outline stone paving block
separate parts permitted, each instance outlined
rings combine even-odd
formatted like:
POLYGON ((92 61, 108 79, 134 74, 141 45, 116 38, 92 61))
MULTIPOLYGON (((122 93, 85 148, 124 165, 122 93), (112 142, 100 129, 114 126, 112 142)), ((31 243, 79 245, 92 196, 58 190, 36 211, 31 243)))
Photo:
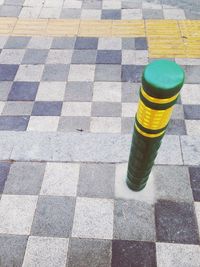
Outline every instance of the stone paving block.
POLYGON ((19 65, 13 64, 0 64, 0 81, 10 81, 14 80, 16 74, 18 70, 19 65))
POLYGON ((167 127, 166 134, 173 135, 186 135, 186 130, 185 121, 183 120, 178 119, 174 120, 172 118, 169 122, 168 126, 167 127))
POLYGON ((81 9, 77 9, 73 8, 75 9, 69 8, 71 9, 67 8, 63 8, 61 12, 60 17, 62 19, 79 19, 81 14, 81 9))
POLYGON ((64 100, 67 101, 71 101, 90 102, 92 99, 93 94, 92 90, 93 86, 93 83, 89 82, 68 82, 66 86, 65 96, 64 100))
POLYGON ((35 210, 37 201, 37 197, 35 196, 6 195, 4 194, 1 199, 0 206, 0 233, 2 234, 29 235, 30 233, 32 223, 35 210))
POLYGON ((24 195, 37 195, 39 194, 43 179, 45 167, 45 163, 43 163, 21 162, 16 162, 12 164, 7 180, 5 184, 4 191, 5 194, 24 195))
POLYGON ((90 128, 91 132, 96 133, 105 133, 105 130, 108 133, 120 133, 121 131, 121 120, 120 118, 112 117, 92 117, 91 120, 91 124, 90 128))
POLYGON ((200 105, 183 105, 184 113, 184 115, 185 119, 194 120, 200 120, 200 105))
POLYGON ((65 64, 47 64, 49 65, 45 65, 44 70, 42 77, 42 80, 45 81, 66 81, 68 77, 69 69, 69 65, 65 64))
POLYGON ((122 103, 127 103, 134 102, 138 103, 139 99, 139 94, 140 86, 142 86, 138 83, 135 83, 126 82, 122 83, 122 103))
POLYGON ((157 199, 165 199, 173 201, 179 201, 192 202, 193 200, 192 192, 190 182, 189 175, 187 167, 181 166, 154 166, 152 173, 154 177, 155 181, 156 193, 157 199))
POLYGON ((157 237, 157 241, 163 242, 193 244, 199 244, 199 240, 198 231, 193 205, 188 203, 181 202, 177 203, 177 202, 166 201, 162 200, 157 202, 155 206, 156 231, 157 237))
POLYGON ((161 10, 155 9, 156 10, 148 9, 143 9, 142 11, 143 15, 143 19, 163 19, 165 15, 165 14, 163 15, 164 10, 159 9, 161 10))
POLYGON ((122 117, 135 117, 138 107, 138 104, 136 103, 122 103, 122 117))
POLYGON ((121 103, 105 102, 93 102, 92 105, 91 115, 94 117, 121 117, 121 103))
POLYGON ((64 1, 64 5, 63 3, 64 8, 69 8, 69 9, 73 8, 77 8, 77 9, 81 8, 82 4, 82 1, 78 0, 67 0, 69 1, 64 1))
POLYGON ((134 1, 126 0, 124 1, 122 1, 122 8, 127 9, 127 8, 129 9, 133 9, 137 8, 135 9, 142 8, 142 0, 138 0, 133 2, 134 1))
POLYGON ((89 102, 64 102, 63 105, 62 112, 62 116, 88 116, 88 118, 91 114, 91 103, 89 102))
POLYGON ((22 267, 34 267, 36 262, 39 266, 48 267, 63 267, 66 265, 68 246, 68 239, 63 238, 41 237, 36 237, 30 236, 28 240, 27 247, 22 267))
POLYGON ((180 9, 163 9, 164 18, 167 19, 183 19, 183 21, 186 17, 185 16, 184 10, 180 9))
POLYGON ((147 50, 148 48, 147 43, 147 39, 144 37, 138 37, 136 38, 135 39, 135 49, 138 50, 147 50))
POLYGON ((0 63, 3 64, 20 64, 22 61, 23 55, 24 57, 25 50, 23 49, 3 49, 0 55, 0 63))
POLYGON ((9 131, 9 134, 5 131, 6 132, 2 131, 1 130, 0 147, 0 159, 3 160, 9 160, 14 146, 15 134, 14 132, 14 136, 12 132, 11 135, 9 131))
POLYGON ((33 65, 38 64, 44 64, 46 60, 48 54, 48 50, 46 49, 27 49, 22 61, 22 64, 29 64, 33 65))
POLYGON ((46 19, 51 18, 58 19, 60 17, 61 11, 61 7, 56 8, 52 7, 43 7, 41 10, 40 15, 39 13, 39 18, 48 18, 46 19))
POLYGON ((94 0, 86 0, 88 1, 84 1, 82 7, 84 9, 96 9, 100 10, 102 7, 102 1, 94 0))
POLYGON ((0 260, 1 266, 10 266, 21 267, 22 265, 26 247, 27 242, 28 238, 27 236, 14 235, 0 235, 0 260))
POLYGON ((94 37, 77 37, 75 43, 75 49, 78 50, 85 49, 90 50, 95 49, 96 51, 98 44, 98 38, 94 37))
POLYGON ((47 163, 47 166, 45 172, 44 178, 41 189, 40 194, 43 195, 66 196, 76 196, 78 180, 79 178, 79 164, 63 163, 47 163))
POLYGON ((4 186, 7 179, 10 168, 10 163, 6 162, 0 162, 0 191, 1 195, 4 189, 4 186))
POLYGON ((200 163, 200 141, 198 136, 181 136, 180 138, 182 150, 184 165, 199 165, 200 163))
POLYGON ((59 117, 57 116, 31 116, 28 124, 27 131, 34 131, 47 132, 51 131, 52 132, 56 132, 58 127, 59 119, 59 117))
POLYGON ((128 19, 129 20, 137 20, 142 19, 142 10, 140 9, 122 9, 122 17, 121 15, 122 21, 124 18, 124 20, 128 19))
POLYGON ((199 77, 200 66, 192 66, 188 65, 184 67, 186 79, 185 78, 185 83, 188 84, 199 84, 200 82, 200 75, 199 77))
POLYGON ((106 267, 110 266, 111 258, 111 253, 112 247, 111 241, 105 240, 84 239, 72 238, 70 241, 69 246, 68 259, 67 266, 70 267, 75 267, 79 266, 86 267, 90 266, 96 267, 100 266, 102 267, 106 267))
POLYGON ((193 194, 194 200, 196 201, 200 201, 200 168, 198 167, 189 167, 190 181, 191 186, 193 194))
POLYGON ((27 127, 29 119, 29 117, 27 116, 1 116, 0 119, 0 130, 7 131, 25 131, 27 127))
POLYGON ((0 9, 0 16, 3 17, 18 17, 20 13, 21 9, 21 8, 22 7, 18 6, 2 5, 0 9))
POLYGON ((200 135, 200 121, 198 120, 185 120, 186 128, 187 135, 200 135))
POLYGON ((24 8, 23 6, 19 15, 19 18, 23 18, 28 19, 26 18, 33 19, 37 19, 39 16, 41 11, 41 7, 40 6, 36 7, 27 7, 25 6, 24 8))
POLYGON ((96 63, 99 64, 121 64, 122 57, 121 55, 121 51, 117 50, 98 50, 97 53, 97 58, 96 63))
POLYGON ((180 120, 184 120, 184 115, 183 106, 180 104, 175 104, 174 107, 171 118, 172 119, 176 120, 176 119, 180 120))
POLYGON ((49 49, 51 46, 53 38, 51 37, 46 37, 48 36, 42 37, 35 37, 35 36, 31 38, 28 44, 28 48, 39 49, 49 49))
POLYGON ((81 65, 70 65, 70 67, 68 81, 79 81, 90 82, 94 81, 94 79, 95 65, 83 65, 79 64, 81 65))
POLYGON ((98 50, 121 50, 122 48, 122 42, 121 38, 112 37, 110 38, 101 37, 100 39, 99 37, 98 44, 98 50))
POLYGON ((181 95, 182 103, 186 105, 198 105, 200 100, 200 88, 199 84, 185 84, 182 89, 181 91, 181 95))
POLYGON ((128 134, 133 133, 134 122, 134 118, 125 117, 121 119, 121 133, 124 134, 128 134))
POLYGON ((195 206, 196 217, 197 219, 198 229, 200 229, 200 203, 198 202, 194 202, 195 206))
POLYGON ((137 38, 130 38, 126 37, 128 38, 123 38, 122 41, 122 49, 128 50, 135 49, 135 39, 137 38))
POLYGON ((79 117, 72 116, 69 116, 65 117, 60 117, 58 128, 58 131, 63 132, 73 132, 75 131, 80 132, 85 131, 83 132, 88 132, 90 128, 90 119, 89 117, 85 117, 77 116, 79 117))
POLYGON ((102 102, 121 102, 121 83, 117 82, 96 82, 94 83, 93 96, 93 101, 102 102))
POLYGON ((154 210, 154 206, 141 201, 129 200, 115 200, 114 219, 114 239, 127 240, 150 241, 155 241, 155 227, 154 210))
POLYGON ((73 49, 74 47, 75 42, 75 38, 73 37, 57 37, 53 38, 53 41, 51 45, 51 49, 73 49))
POLYGON ((169 266, 180 267, 178 266, 185 267, 192 266, 196 267, 200 265, 200 260, 199 256, 200 252, 200 247, 196 245, 176 244, 160 243, 156 243, 156 248, 157 262, 158 266, 165 267, 171 267, 169 266))
POLYGON ((32 112, 33 117, 34 116, 59 116, 61 113, 62 106, 62 102, 60 101, 36 101, 34 104, 32 112))
POLYGON ((114 267, 142 267, 146 265, 148 267, 152 266, 156 266, 156 253, 155 244, 152 242, 127 241, 124 240, 113 240, 112 243, 112 262, 111 266, 114 267))
POLYGON ((39 101, 63 101, 64 97, 66 83, 64 82, 40 82, 36 97, 36 100, 39 101))
POLYGON ((143 73, 144 66, 140 65, 122 65, 122 82, 136 82, 136 83, 141 81, 142 71, 143 73))
POLYGON ((101 19, 106 20, 120 20, 121 18, 121 10, 119 9, 113 10, 115 9, 107 9, 105 10, 106 9, 102 10, 102 12, 101 19))
POLYGON ((0 36, 0 48, 2 49, 6 43, 9 37, 7 36, 0 36))
MULTIPOLYGON (((16 75, 15 77, 15 81, 30 81, 34 82, 40 81, 44 67, 44 65, 20 65, 16 75)), ((14 80, 14 77, 13 78, 14 80)))
POLYGON ((75 213, 72 233, 72 237, 87 238, 108 239, 112 239, 113 235, 113 213, 114 205, 113 200, 104 199, 84 198, 77 198, 76 203, 75 213), (87 217, 84 215, 87 214, 87 217))
POLYGON ((101 16, 101 10, 95 10, 85 9, 85 10, 83 9, 81 13, 81 19, 93 19, 100 20, 101 16))
POLYGON ((4 48, 9 49, 25 49, 27 46, 31 38, 31 37, 10 36, 7 41, 4 47, 4 48))
POLYGON ((72 64, 95 64, 96 62, 96 54, 97 54, 96 50, 85 50, 81 49, 83 50, 74 50, 72 58, 72 64))
POLYGON ((102 9, 121 9, 121 1, 106 0, 104 0, 102 4, 102 9))
POLYGON ((121 66, 119 65, 115 65, 109 64, 111 65, 98 64, 97 66, 96 64, 95 75, 95 81, 109 81, 116 82, 121 81, 121 66))
POLYGON ((46 62, 48 64, 67 64, 71 63, 72 54, 72 50, 63 50, 57 49, 53 49, 49 51, 48 56, 46 62))
POLYGON ((5 105, 5 102, 2 102, 1 100, 0 105, 0 115, 1 115, 5 105))
POLYGON ((78 196, 85 197, 90 197, 109 198, 113 198, 114 194, 114 190, 115 170, 115 166, 110 164, 82 164, 80 170, 80 177, 78 187, 78 196))
POLYGON ((31 235, 54 237, 66 237, 70 235, 73 221, 74 210, 75 202, 75 198, 56 196, 40 196, 38 200, 37 207, 35 213, 31 230, 31 235))
POLYGON ((39 84, 38 82, 14 82, 12 85, 10 92, 8 96, 8 101, 34 101, 36 96, 39 84))

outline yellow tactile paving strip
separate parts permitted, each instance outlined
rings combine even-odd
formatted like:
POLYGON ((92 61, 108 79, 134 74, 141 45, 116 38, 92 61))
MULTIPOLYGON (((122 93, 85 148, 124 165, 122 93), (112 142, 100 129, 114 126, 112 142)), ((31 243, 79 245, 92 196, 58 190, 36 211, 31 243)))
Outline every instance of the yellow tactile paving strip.
POLYGON ((149 57, 154 58, 168 57, 196 58, 200 57, 200 20, 89 20, 45 19, 34 19, 0 18, 0 35, 27 36, 64 36, 109 37, 148 37, 149 57))

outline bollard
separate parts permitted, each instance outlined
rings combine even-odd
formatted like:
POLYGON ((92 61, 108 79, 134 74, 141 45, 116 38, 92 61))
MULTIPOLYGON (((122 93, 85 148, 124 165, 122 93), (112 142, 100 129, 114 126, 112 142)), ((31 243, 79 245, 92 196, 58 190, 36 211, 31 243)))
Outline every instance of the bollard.
POLYGON ((142 85, 140 89, 140 97, 138 109, 135 118, 134 131, 129 159, 127 177, 126 182, 129 188, 135 191, 140 191, 145 187, 156 157, 163 137, 172 113, 173 107, 179 96, 179 92, 184 82, 184 72, 181 67, 172 61, 164 60, 158 60, 151 63, 145 67, 142 77, 142 85))

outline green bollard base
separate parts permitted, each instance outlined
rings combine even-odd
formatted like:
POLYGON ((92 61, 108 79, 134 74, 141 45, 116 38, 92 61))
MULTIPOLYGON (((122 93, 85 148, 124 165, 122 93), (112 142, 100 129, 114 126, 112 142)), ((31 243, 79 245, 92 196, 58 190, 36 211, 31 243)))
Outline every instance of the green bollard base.
POLYGON ((139 185, 135 185, 129 180, 128 176, 126 179, 126 183, 129 188, 130 189, 137 192, 142 190, 142 188, 143 190, 146 185, 146 183, 138 186, 139 185))

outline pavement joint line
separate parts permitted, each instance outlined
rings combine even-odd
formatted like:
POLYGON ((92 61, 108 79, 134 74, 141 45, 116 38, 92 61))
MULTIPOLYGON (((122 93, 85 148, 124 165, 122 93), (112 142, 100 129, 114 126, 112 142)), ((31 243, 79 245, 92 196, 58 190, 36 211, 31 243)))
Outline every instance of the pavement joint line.
POLYGON ((71 19, 25 19, 10 17, 5 18, 0 18, 0 35, 23 36, 41 36, 64 37, 70 36, 93 37, 146 37, 148 41, 149 58, 171 57, 190 58, 196 58, 200 57, 200 51, 199 47, 200 37, 200 20, 122 20, 93 20, 71 19))

